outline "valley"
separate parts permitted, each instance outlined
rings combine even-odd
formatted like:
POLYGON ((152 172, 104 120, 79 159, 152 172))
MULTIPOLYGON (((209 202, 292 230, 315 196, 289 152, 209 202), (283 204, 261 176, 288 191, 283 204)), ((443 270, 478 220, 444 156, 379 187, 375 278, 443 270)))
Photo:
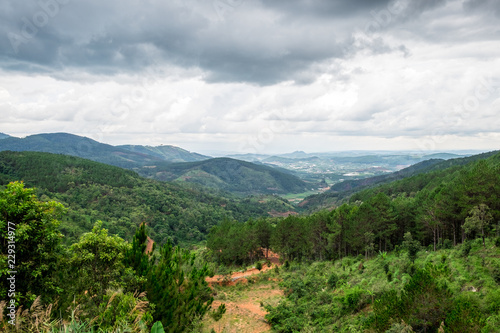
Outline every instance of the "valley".
MULTIPOLYGON (((23 331, 57 332, 79 327, 77 332, 90 332, 97 328, 104 332, 132 331, 148 333, 162 326, 171 332, 406 332, 494 332, 500 321, 498 313, 500 274, 500 205, 500 153, 419 155, 415 154, 359 153, 310 156, 302 151, 278 157, 260 155, 253 163, 229 157, 214 158, 169 147, 165 149, 139 146, 113 147, 73 136, 44 152, 52 135, 45 135, 30 143, 30 149, 0 151, 0 221, 14 223, 20 232, 15 240, 18 259, 18 303, 23 331), (80 139, 96 148, 82 153, 80 139)), ((4 231, 0 236, 2 245, 14 238, 4 231)), ((0 319, 1 330, 12 331, 6 319, 0 319)), ((7 252, 2 249, 0 265, 6 265, 7 252)), ((3 278, 0 294, 8 288, 3 278)), ((7 304, 0 301, 1 312, 7 304)))

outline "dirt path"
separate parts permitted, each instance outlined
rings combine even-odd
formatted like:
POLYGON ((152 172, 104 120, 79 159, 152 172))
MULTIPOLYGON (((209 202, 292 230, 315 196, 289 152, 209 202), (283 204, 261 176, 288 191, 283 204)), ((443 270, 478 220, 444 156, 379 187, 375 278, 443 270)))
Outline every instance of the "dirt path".
POLYGON ((261 305, 261 303, 276 306, 283 296, 283 292, 279 289, 278 282, 274 279, 271 281, 261 281, 254 284, 248 284, 247 277, 261 273, 281 265, 279 261, 279 256, 271 251, 268 251, 268 258, 271 263, 271 266, 264 265, 260 271, 255 268, 233 273, 228 277, 224 275, 218 275, 205 279, 212 287, 215 283, 224 287, 218 290, 218 294, 212 305, 213 310, 217 309, 223 302, 226 307, 226 312, 220 321, 216 322, 208 316, 205 316, 206 319, 203 332, 210 332, 213 328, 216 332, 243 333, 257 333, 270 331, 270 327, 265 320, 266 311, 261 305))
POLYGON ((217 332, 244 333, 258 333, 270 331, 270 327, 265 320, 265 316, 267 313, 264 308, 260 306, 261 302, 268 304, 276 305, 283 296, 282 292, 278 287, 277 282, 257 285, 249 285, 242 289, 238 290, 238 287, 225 287, 223 295, 224 300, 215 300, 211 307, 215 310, 222 302, 226 307, 226 311, 219 323, 209 319, 206 323, 204 332, 210 332, 212 328, 217 332))
POLYGON ((249 269, 242 272, 234 272, 228 277, 225 275, 215 275, 211 278, 207 277, 206 280, 210 285, 215 284, 213 283, 227 286, 231 286, 241 282, 246 283, 248 282, 246 278, 247 277, 264 272, 275 267, 276 266, 280 266, 279 258, 278 254, 268 250, 268 258, 271 263, 271 265, 264 264, 261 270, 254 268, 249 269))

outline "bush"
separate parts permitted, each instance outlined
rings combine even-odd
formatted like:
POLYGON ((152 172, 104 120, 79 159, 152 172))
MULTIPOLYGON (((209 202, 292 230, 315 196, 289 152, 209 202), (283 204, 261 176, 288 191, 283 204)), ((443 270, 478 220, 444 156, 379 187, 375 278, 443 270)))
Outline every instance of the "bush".
POLYGON ((336 288, 338 281, 339 283, 339 278, 337 274, 336 273, 332 273, 328 279, 327 283, 329 287, 333 289, 336 288))
POLYGON ((449 239, 445 239, 442 243, 441 248, 444 249, 451 249, 453 246, 453 244, 451 240, 449 239))
POLYGON ((472 246, 470 241, 465 241, 461 246, 461 256, 463 257, 467 257, 469 254, 471 250, 472 246))
POLYGON ((342 307, 344 312, 347 313, 353 312, 360 309, 361 305, 360 302, 362 298, 364 292, 358 287, 357 286, 353 288, 347 290, 346 289, 344 298, 342 300, 342 307))
POLYGON ((478 302, 475 298, 468 296, 459 296, 454 302, 451 311, 446 315, 445 326, 447 328, 447 332, 455 333, 470 332, 480 332, 480 330, 482 319, 482 315, 479 309, 478 302))

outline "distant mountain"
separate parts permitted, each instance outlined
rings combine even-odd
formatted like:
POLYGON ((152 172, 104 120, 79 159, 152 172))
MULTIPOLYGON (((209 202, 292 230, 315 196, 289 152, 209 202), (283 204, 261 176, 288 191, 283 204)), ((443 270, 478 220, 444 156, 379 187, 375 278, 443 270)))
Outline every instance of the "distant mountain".
POLYGON ((311 156, 310 154, 306 153, 303 151, 294 151, 296 152, 281 154, 279 155, 280 157, 296 159, 299 158, 306 158, 311 156))
POLYGON ((0 151, 34 151, 68 155, 75 156, 111 165, 127 168, 131 168, 153 162, 161 161, 161 159, 150 155, 133 152, 129 150, 98 142, 89 138, 66 133, 52 133, 50 134, 42 134, 32 135, 25 138, 18 138, 12 137, 0 140, 0 151))
POLYGON ((178 162, 197 161, 207 159, 210 157, 194 153, 191 153, 183 149, 172 146, 162 146, 156 147, 132 145, 124 146, 114 146, 98 142, 89 138, 66 133, 52 133, 48 134, 42 134, 32 135, 25 138, 8 137, 0 141, 0 151, 30 151, 45 152, 75 156, 107 164, 130 169, 167 161, 174 162, 178 162))
POLYGON ((147 166, 142 168, 138 171, 141 175, 167 181, 179 181, 200 184, 208 187, 230 192, 242 194, 275 193, 298 193, 303 192, 308 188, 308 184, 297 177, 288 173, 280 171, 275 168, 263 165, 259 165, 244 161, 228 158, 216 158, 203 161, 186 163, 177 163, 157 165, 153 167, 147 166))
POLYGON ((225 155, 225 157, 230 158, 241 160, 245 161, 252 162, 260 161, 271 156, 272 155, 262 154, 253 154, 247 153, 249 154, 235 154, 225 155))
POLYGON ((0 133, 0 139, 3 139, 11 137, 10 136, 6 134, 2 133, 0 133))
POLYGON ((132 145, 122 145, 116 147, 121 148, 134 152, 144 154, 156 157, 163 160, 171 162, 192 162, 205 160, 212 158, 209 156, 207 156, 196 153, 192 153, 188 151, 181 148, 169 145, 163 145, 154 147, 150 146, 132 145))

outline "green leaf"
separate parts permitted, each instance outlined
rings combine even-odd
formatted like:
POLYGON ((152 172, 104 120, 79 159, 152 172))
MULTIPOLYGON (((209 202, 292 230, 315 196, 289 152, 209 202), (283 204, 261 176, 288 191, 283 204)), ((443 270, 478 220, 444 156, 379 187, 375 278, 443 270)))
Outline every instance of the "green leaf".
POLYGON ((156 321, 152 327, 151 332, 152 333, 165 333, 163 326, 161 321, 157 321, 157 323, 156 321))

